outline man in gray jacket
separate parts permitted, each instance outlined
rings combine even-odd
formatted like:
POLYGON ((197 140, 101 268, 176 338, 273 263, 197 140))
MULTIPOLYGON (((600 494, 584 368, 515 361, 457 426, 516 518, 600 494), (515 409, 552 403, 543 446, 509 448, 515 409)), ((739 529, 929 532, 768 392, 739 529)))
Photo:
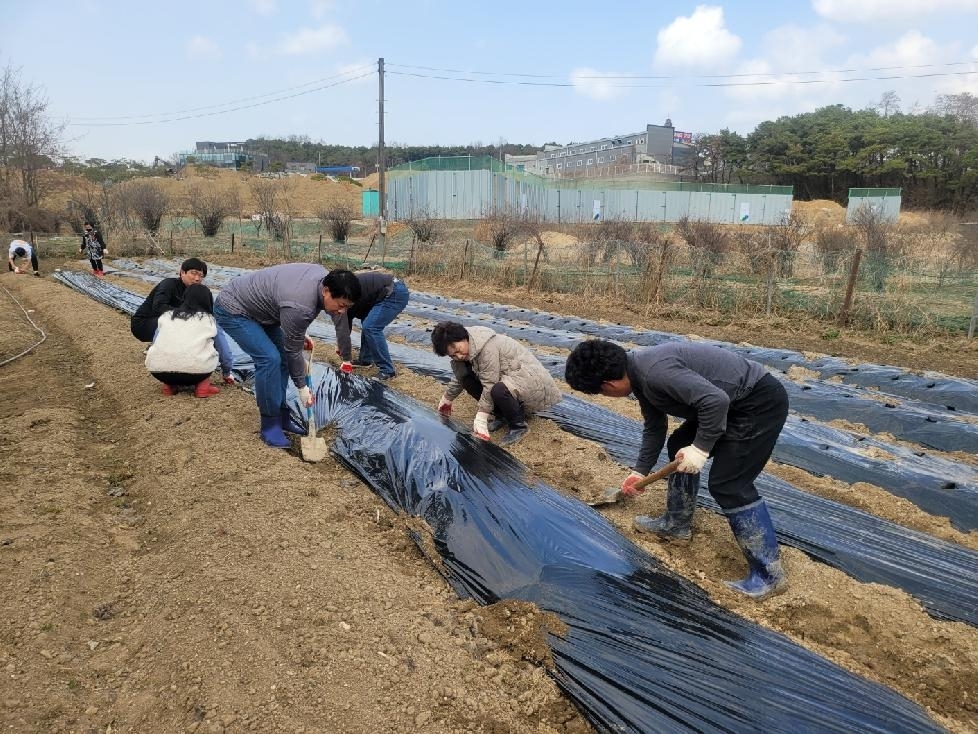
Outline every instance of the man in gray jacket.
POLYGON ((266 268, 234 278, 222 290, 215 301, 214 314, 218 324, 255 362, 255 393, 261 417, 260 436, 267 445, 277 448, 287 448, 290 444, 282 429, 301 433, 305 429, 287 422, 286 389, 290 377, 299 391, 301 403, 308 407, 315 401, 305 383, 305 366, 302 352, 307 343, 312 348, 305 331, 322 310, 330 314, 343 314, 360 296, 360 285, 355 275, 347 270, 328 271, 319 264, 289 263, 266 268))
POLYGON ((783 590, 788 583, 782 568, 775 531, 764 500, 758 494, 753 483, 769 459, 788 415, 788 397, 783 385, 759 364, 717 346, 687 342, 673 342, 626 352, 619 344, 593 339, 576 346, 566 362, 565 379, 573 389, 586 393, 621 398, 633 393, 639 402, 644 420, 642 443, 635 468, 621 486, 624 495, 634 495, 633 485, 653 467, 665 443, 669 459, 680 459, 678 470, 669 479, 665 514, 657 518, 635 517, 635 530, 657 534, 661 539, 690 539, 700 473, 708 457, 714 457, 707 488, 726 516, 735 537, 748 562, 749 576, 726 585, 758 600, 783 590), (685 420, 666 440, 669 415, 685 420))

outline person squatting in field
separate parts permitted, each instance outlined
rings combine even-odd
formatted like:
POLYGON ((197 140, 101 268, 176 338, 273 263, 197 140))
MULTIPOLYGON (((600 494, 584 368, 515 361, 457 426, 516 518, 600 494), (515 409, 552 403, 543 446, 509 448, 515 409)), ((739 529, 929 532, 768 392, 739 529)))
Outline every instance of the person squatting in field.
POLYGON ((215 342, 217 327, 213 314, 213 296, 208 288, 200 284, 191 284, 186 290, 182 303, 175 308, 167 311, 159 317, 156 335, 146 354, 145 365, 154 378, 163 383, 162 392, 168 396, 176 395, 180 387, 194 386, 194 396, 204 398, 220 393, 219 388, 210 384, 210 376, 218 366, 219 358, 215 342))
POLYGON ((395 370, 383 330, 403 311, 409 301, 409 291, 403 281, 389 274, 377 272, 356 273, 362 295, 345 313, 331 314, 336 334, 338 354, 343 361, 341 368, 344 372, 351 372, 353 366, 365 366, 376 365, 379 371, 378 378, 385 381, 395 377, 395 370), (354 318, 361 319, 361 344, 358 360, 352 361, 351 329, 354 318))
MULTIPOLYGON (((207 274, 207 266, 205 262, 193 256, 181 264, 178 276, 163 279, 156 284, 131 318, 131 333, 140 341, 146 343, 153 341, 158 327, 159 318, 167 312, 182 305, 188 287, 202 282, 207 274)), ((224 331, 218 327, 215 343, 225 385, 235 384, 232 374, 233 355, 224 331)))
POLYGON ((288 263, 265 268, 233 278, 222 290, 216 300, 214 312, 219 326, 253 359, 255 366, 255 393, 260 414, 260 436, 268 446, 287 449, 291 444, 283 431, 305 433, 305 428, 291 422, 286 402, 287 385, 290 377, 298 390, 302 407, 314 404, 314 397, 305 383, 305 361, 302 354, 304 346, 313 347, 305 331, 322 310, 331 315, 342 314, 361 297, 360 283, 352 272, 345 270, 328 271, 319 264, 288 263))
POLYGON ((765 502, 758 494, 754 484, 771 455, 788 415, 788 396, 782 384, 757 363, 714 345, 690 343, 669 343, 628 351, 613 342, 595 339, 577 345, 566 361, 565 378, 571 388, 586 393, 621 398, 633 393, 638 400, 644 420, 641 446, 635 467, 621 485, 625 496, 634 494, 633 485, 652 469, 665 442, 669 459, 680 459, 678 470, 669 477, 665 514, 656 518, 641 516, 634 518, 634 529, 669 540, 689 540, 701 472, 708 457, 713 456, 707 489, 720 506, 750 567, 747 578, 726 584, 757 600, 781 591, 787 586, 774 527, 765 502), (684 422, 666 440, 669 415, 682 418, 684 422))
POLYGON ((431 338, 434 352, 440 356, 450 356, 453 376, 438 405, 439 413, 450 416, 453 400, 465 391, 479 402, 472 433, 477 437, 488 441, 491 432, 507 424, 510 430, 498 441, 503 447, 521 440, 528 432, 527 416, 556 404, 562 396, 552 376, 526 347, 514 339, 483 326, 467 326, 451 321, 439 323, 434 327, 431 338))

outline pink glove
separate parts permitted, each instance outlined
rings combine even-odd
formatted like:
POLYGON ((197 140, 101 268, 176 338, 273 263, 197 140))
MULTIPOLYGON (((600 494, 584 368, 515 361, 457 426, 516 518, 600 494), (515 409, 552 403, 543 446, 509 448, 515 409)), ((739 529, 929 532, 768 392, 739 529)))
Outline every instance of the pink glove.
POLYGON ((308 351, 312 351, 314 347, 314 342, 309 336, 304 336, 303 350, 308 351))
POLYGON ((351 374, 353 371, 353 366, 351 362, 343 361, 340 367, 341 371, 345 374, 351 374))
POLYGON ((452 401, 448 400, 443 396, 440 401, 437 409, 439 413, 445 416, 450 416, 452 412, 452 401))
POLYGON ((645 490, 643 489, 635 490, 634 485, 645 476, 633 470, 623 482, 621 486, 622 495, 626 497, 631 497, 645 490))
POLYGON ((226 385, 235 385, 236 381, 232 375, 224 375, 223 378, 223 383, 226 385))

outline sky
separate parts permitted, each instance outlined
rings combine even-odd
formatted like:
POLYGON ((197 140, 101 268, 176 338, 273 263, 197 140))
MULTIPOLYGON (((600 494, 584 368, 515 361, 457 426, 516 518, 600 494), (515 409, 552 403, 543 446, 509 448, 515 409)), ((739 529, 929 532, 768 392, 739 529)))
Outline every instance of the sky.
POLYGON ((896 92, 903 112, 924 110, 943 94, 978 93, 978 0, 810 0, 697 3, 618 0, 610 3, 450 0, 169 0, 152 3, 112 0, 0 0, 0 66, 12 66, 48 99, 51 119, 65 125, 68 152, 82 158, 153 160, 192 150, 196 141, 242 141, 250 138, 300 136, 326 144, 368 146, 379 140, 379 58, 384 58, 384 137, 387 145, 542 144, 580 142, 631 132, 671 119, 676 129, 697 134, 729 129, 747 135, 761 122, 838 103, 857 110, 876 105, 886 92, 896 92))

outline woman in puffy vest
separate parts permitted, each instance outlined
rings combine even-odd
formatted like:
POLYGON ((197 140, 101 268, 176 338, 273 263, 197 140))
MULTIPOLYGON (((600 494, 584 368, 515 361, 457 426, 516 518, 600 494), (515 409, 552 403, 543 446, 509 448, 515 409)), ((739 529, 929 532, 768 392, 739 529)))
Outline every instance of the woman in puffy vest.
POLYGON ((148 349, 145 364, 152 375, 163 384, 162 393, 168 396, 176 395, 180 387, 194 386, 195 397, 203 398, 218 394, 220 389, 210 384, 210 376, 220 363, 215 341, 217 326, 213 313, 213 297, 208 287, 198 284, 187 286, 183 301, 180 306, 164 313, 159 317, 158 327, 154 341, 148 349))

